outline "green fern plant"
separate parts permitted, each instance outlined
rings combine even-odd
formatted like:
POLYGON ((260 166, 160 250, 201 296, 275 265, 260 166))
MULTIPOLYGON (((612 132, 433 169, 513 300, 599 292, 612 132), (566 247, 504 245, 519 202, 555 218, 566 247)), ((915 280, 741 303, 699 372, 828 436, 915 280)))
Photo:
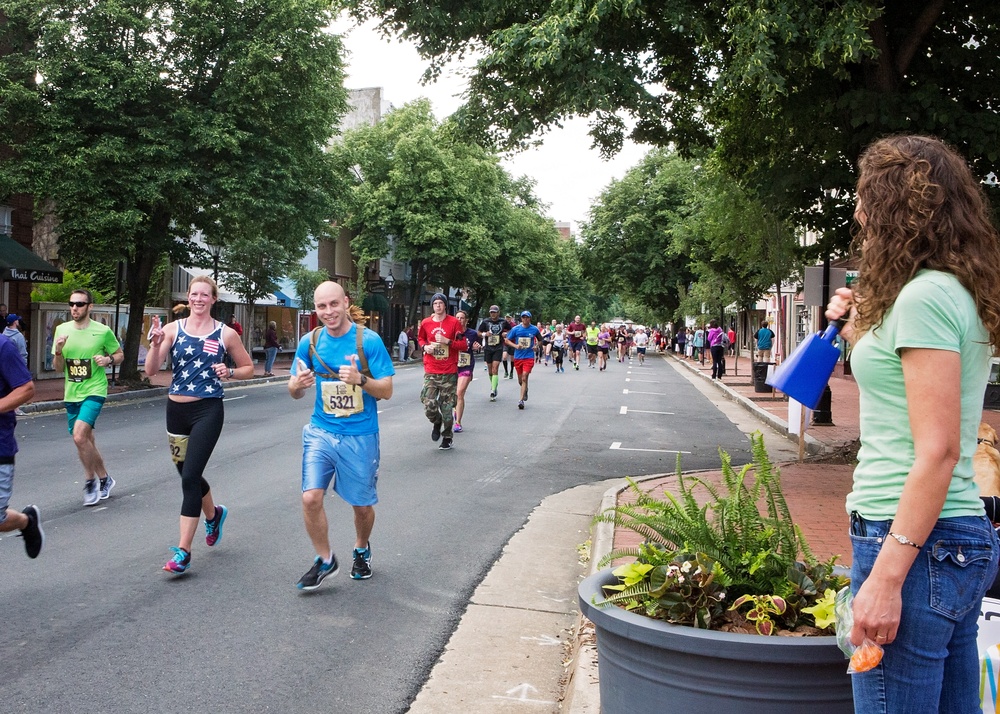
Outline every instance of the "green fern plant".
POLYGON ((634 531, 645 539, 641 546, 615 549, 600 561, 599 567, 622 558, 633 558, 640 564, 652 566, 638 579, 634 568, 627 587, 612 589, 606 601, 671 622, 710 628, 726 616, 722 601, 759 601, 763 598, 777 598, 786 605, 781 613, 771 613, 778 628, 791 629, 801 625, 815 625, 813 615, 804 610, 817 604, 827 589, 839 590, 848 579, 833 572, 837 557, 819 563, 792 518, 780 486, 780 475, 768 456, 761 433, 750 435, 752 462, 736 470, 728 454, 720 448, 721 480, 719 486, 681 472, 680 454, 676 465, 677 487, 658 499, 629 479, 629 487, 636 496, 633 504, 621 504, 598 515, 596 520, 634 531), (671 566, 690 561, 707 575, 696 583, 671 580, 671 566), (705 587, 691 587, 704 579, 705 587))

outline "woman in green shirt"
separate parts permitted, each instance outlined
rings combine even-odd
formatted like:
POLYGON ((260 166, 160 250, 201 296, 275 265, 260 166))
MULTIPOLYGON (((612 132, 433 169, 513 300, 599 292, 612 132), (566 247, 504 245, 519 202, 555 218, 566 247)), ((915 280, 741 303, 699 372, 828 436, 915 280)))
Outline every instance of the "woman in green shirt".
POLYGON ((847 508, 851 515, 853 616, 852 642, 858 646, 866 639, 884 647, 884 657, 874 669, 852 677, 856 712, 980 712, 977 635, 980 602, 997 569, 998 539, 985 515, 972 476, 972 462, 991 355, 1000 341, 1000 239, 990 219, 986 197, 964 160, 943 142, 929 137, 899 136, 876 141, 861 156, 855 216, 861 257, 859 279, 853 290, 840 288, 825 313, 831 319, 849 318, 841 334, 853 343, 852 368, 860 390, 861 447, 847 508))

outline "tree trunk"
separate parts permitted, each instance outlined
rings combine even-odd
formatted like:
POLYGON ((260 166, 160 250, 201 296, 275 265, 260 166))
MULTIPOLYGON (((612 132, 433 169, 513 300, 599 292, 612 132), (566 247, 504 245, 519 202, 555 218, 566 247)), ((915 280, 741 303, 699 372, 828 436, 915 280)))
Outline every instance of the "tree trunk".
POLYGON ((407 325, 411 325, 416 323, 420 300, 424 290, 425 271, 421 264, 417 263, 414 268, 413 292, 407 318, 407 325))
MULTIPOLYGON (((129 295, 129 320, 127 328, 124 349, 124 360, 121 367, 120 375, 121 381, 134 383, 140 380, 138 361, 139 348, 143 329, 144 310, 148 296, 151 278, 160 256, 155 250, 144 250, 126 261, 125 277, 129 295)), ((151 240, 151 244, 161 244, 161 241, 151 240)), ((165 235, 167 222, 164 222, 163 229, 165 235)))

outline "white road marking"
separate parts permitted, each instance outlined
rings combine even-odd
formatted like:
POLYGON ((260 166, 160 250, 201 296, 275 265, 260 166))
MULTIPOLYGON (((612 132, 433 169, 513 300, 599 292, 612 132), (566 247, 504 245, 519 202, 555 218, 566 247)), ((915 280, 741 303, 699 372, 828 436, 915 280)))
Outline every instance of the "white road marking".
MULTIPOLYGON (((670 412, 646 410, 630 409, 629 412, 634 413, 645 413, 650 414, 669 415, 673 415, 676 413, 670 412)), ((622 407, 620 414, 626 414, 626 407, 622 407)))
POLYGON ((246 398, 249 395, 239 395, 241 396, 229 397, 224 397, 222 402, 226 402, 238 400, 246 398))
POLYGON ((620 442, 613 442, 609 448, 609 449, 614 450, 636 451, 647 452, 689 454, 693 452, 676 450, 660 449, 654 449, 632 448, 622 447, 620 442))
POLYGON ((660 393, 630 390, 626 388, 623 390, 623 394, 642 394, 662 396, 668 396, 664 393, 660 393))
POLYGON ((628 407, 626 406, 622 406, 620 409, 620 414, 623 415, 627 414, 628 411, 628 407))

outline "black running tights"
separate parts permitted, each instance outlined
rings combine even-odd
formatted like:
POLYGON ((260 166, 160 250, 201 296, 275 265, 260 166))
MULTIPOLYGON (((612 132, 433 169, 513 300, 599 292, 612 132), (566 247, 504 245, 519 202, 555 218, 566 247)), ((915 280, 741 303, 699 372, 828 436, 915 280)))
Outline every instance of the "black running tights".
POLYGON ((169 434, 189 436, 185 460, 177 465, 181 478, 183 496, 181 516, 198 518, 201 513, 201 501, 211 488, 202 475, 221 433, 224 421, 223 399, 219 398, 206 398, 191 402, 177 402, 167 399, 166 427, 169 434))

